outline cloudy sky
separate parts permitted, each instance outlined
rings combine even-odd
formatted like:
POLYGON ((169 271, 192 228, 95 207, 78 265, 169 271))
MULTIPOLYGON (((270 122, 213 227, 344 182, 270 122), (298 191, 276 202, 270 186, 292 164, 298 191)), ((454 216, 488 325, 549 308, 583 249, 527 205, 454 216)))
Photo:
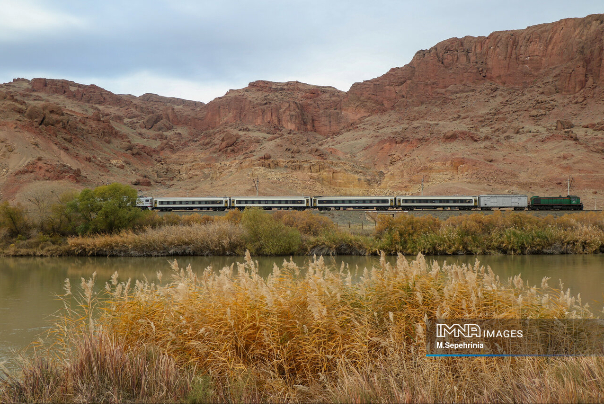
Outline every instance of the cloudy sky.
POLYGON ((565 18, 604 12, 604 2, 600 0, 373 0, 303 0, 140 0, 117 1, 45 0, 0 0, 0 82, 7 82, 16 77, 62 78, 86 84, 96 84, 113 92, 140 95, 147 92, 207 102, 231 89, 240 88, 255 80, 285 81, 296 80, 317 85, 328 85, 347 91, 352 83, 377 77, 392 68, 408 63, 417 50, 429 48, 439 41, 453 37, 488 35, 492 31, 522 28, 565 18))

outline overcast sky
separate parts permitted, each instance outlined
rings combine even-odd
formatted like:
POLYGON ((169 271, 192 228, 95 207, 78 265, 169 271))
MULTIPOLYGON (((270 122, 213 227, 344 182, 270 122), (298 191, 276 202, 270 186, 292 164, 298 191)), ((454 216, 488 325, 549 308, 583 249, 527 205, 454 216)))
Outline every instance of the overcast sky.
POLYGON ((440 41, 453 37, 488 35, 492 31, 524 28, 532 25, 604 12, 604 0, 399 0, 343 1, 317 0, 231 0, 152 0, 100 1, 62 0, 58 1, 0 0, 0 82, 7 82, 16 77, 32 78, 36 77, 61 78, 87 84, 96 84, 115 93, 142 94, 148 92, 207 102, 231 89, 242 88, 254 80, 287 81, 294 80, 317 85, 329 85, 345 91, 355 82, 378 77, 393 67, 402 66, 410 61, 417 50, 429 48, 440 41))

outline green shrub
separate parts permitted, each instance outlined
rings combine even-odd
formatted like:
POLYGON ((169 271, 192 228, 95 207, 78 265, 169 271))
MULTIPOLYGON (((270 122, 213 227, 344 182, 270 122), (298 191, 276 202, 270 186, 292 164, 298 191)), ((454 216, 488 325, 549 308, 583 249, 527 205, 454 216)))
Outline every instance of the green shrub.
POLYGON ((242 215, 241 222, 246 231, 246 247, 252 253, 258 255, 285 255, 297 253, 301 244, 301 237, 300 233, 297 229, 289 227, 258 208, 246 208, 242 215))
POLYGON ((78 227, 79 234, 92 233, 113 233, 125 229, 132 228, 138 219, 143 216, 143 211, 136 207, 137 191, 133 188, 129 186, 117 183, 112 184, 95 188, 94 190, 86 189, 81 192, 74 204, 74 210, 80 214, 83 223, 78 227))

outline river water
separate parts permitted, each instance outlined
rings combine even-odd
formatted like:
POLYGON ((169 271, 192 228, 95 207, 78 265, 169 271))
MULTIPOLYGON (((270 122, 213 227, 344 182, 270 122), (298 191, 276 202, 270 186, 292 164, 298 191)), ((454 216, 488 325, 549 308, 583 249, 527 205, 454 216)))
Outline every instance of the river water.
MULTIPOLYGON (((25 348, 44 334, 56 313, 61 309, 63 303, 55 296, 62 294, 65 279, 69 278, 74 291, 78 290, 82 277, 89 278, 96 271, 98 288, 102 288, 114 272, 118 271, 120 280, 143 279, 156 280, 157 270, 164 274, 164 282, 169 279, 171 258, 103 258, 99 257, 85 258, 0 258, 0 362, 11 368, 14 364, 15 353, 25 348)), ((439 262, 474 264, 477 258, 483 265, 488 265, 503 280, 520 273, 530 285, 540 285, 543 276, 551 277, 550 286, 559 288, 559 279, 564 283, 564 289, 570 288, 573 295, 581 294, 582 301, 590 304, 592 311, 601 313, 604 300, 604 255, 506 256, 453 256, 427 257, 428 261, 435 259, 439 262)), ((189 263, 195 272, 199 273, 209 266, 217 270, 236 262, 243 262, 243 257, 178 257, 180 267, 186 267, 189 263)), ((338 269, 343 261, 353 271, 378 264, 379 257, 342 256, 326 258, 326 262, 338 269)), ((283 257, 260 257, 255 259, 259 264, 259 273, 264 276, 272 271, 273 263, 282 264, 283 257)), ((298 265, 305 266, 311 258, 306 256, 293 258, 298 265)), ((393 263, 397 257, 386 257, 393 263)))

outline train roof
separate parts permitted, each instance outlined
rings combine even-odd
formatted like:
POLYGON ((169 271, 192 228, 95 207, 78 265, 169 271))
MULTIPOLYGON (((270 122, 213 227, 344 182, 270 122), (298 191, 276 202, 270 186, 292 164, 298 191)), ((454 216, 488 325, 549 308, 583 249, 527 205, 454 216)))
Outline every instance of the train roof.
POLYGON ((482 197, 488 196, 505 197, 512 197, 516 196, 527 197, 527 195, 523 194, 485 194, 481 195, 478 196, 482 197))
POLYGON ((223 197, 156 197, 153 199, 160 200, 201 200, 220 199, 224 199, 229 197, 225 196, 223 197))
POLYGON ((356 199, 377 198, 384 198, 395 197, 393 196, 382 195, 378 195, 352 196, 344 196, 332 195, 328 195, 326 196, 312 196, 315 198, 328 198, 349 199, 356 199))
POLYGON ((268 195, 270 196, 231 196, 232 199, 243 199, 254 200, 275 199, 294 199, 307 198, 311 196, 272 196, 268 195))
POLYGON ((397 198, 422 198, 426 199, 441 198, 474 198, 477 196, 473 195, 436 195, 430 196, 404 195, 398 195, 397 198))

